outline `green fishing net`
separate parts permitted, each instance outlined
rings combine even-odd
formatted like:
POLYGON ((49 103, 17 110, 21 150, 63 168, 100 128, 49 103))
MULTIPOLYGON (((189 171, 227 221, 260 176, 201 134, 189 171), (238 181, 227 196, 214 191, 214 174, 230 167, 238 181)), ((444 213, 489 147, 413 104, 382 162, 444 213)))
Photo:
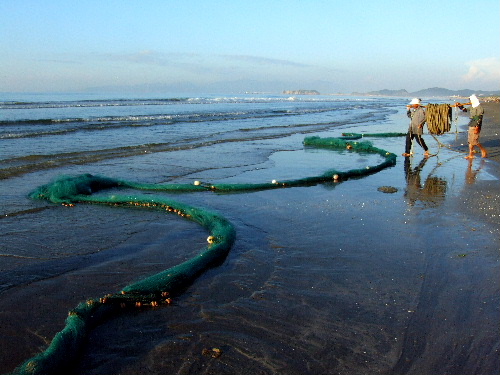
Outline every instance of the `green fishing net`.
POLYGON ((159 195, 120 195, 116 193, 120 189, 183 193, 208 191, 226 193, 305 186, 330 181, 338 182, 350 178, 360 178, 396 164, 396 155, 375 147, 369 142, 359 142, 345 138, 332 138, 306 137, 303 142, 306 147, 320 147, 338 150, 348 149, 357 152, 375 153, 383 157, 382 162, 376 165, 345 171, 330 169, 320 175, 300 179, 266 183, 248 184, 146 184, 87 174, 76 176, 63 176, 48 184, 39 187, 29 195, 33 199, 42 199, 54 203, 69 205, 83 203, 125 207, 142 207, 163 211, 168 214, 176 214, 185 219, 197 223, 209 231, 208 245, 200 251, 198 255, 180 264, 126 286, 123 290, 101 297, 88 299, 69 312, 64 329, 57 333, 46 350, 25 362, 16 369, 13 374, 55 374, 67 371, 76 360, 81 350, 88 332, 96 325, 111 317, 120 313, 124 308, 140 306, 157 306, 170 303, 172 296, 180 293, 194 281, 204 271, 224 261, 235 239, 236 233, 232 224, 220 214, 201 208, 194 207, 159 195), (108 195, 102 193, 112 188, 108 195))
POLYGON ((389 132, 387 133, 343 133, 343 138, 347 138, 358 139, 364 137, 386 138, 387 137, 400 137, 405 136, 408 134, 406 133, 393 132, 389 132))

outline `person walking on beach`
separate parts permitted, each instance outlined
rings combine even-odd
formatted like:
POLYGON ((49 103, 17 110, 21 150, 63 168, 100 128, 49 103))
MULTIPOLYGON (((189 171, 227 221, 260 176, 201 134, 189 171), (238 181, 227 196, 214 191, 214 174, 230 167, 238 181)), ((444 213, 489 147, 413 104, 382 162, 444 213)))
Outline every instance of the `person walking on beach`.
MULTIPOLYGON (((489 155, 486 150, 479 142, 480 133, 481 129, 484 110, 479 101, 477 97, 474 94, 469 97, 471 106, 470 113, 470 120, 468 126, 468 134, 469 154, 464 158, 469 159, 474 158, 474 147, 477 146, 481 151, 482 157, 485 158, 489 155)), ((457 103, 458 108, 467 113, 467 109, 462 106, 464 105, 457 103)))
POLYGON ((421 105, 421 100, 417 98, 413 98, 408 106, 407 115, 411 120, 406 139, 405 151, 402 155, 406 157, 411 156, 411 148, 413 139, 415 138, 417 142, 424 150, 424 156, 426 157, 430 156, 427 145, 422 137, 423 132, 423 128, 426 121, 426 114, 425 110, 421 105))

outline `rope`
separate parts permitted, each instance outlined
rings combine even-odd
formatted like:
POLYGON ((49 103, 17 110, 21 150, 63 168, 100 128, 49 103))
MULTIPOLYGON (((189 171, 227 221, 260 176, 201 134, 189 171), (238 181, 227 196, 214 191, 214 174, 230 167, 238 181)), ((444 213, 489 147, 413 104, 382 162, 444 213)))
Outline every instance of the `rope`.
POLYGON ((431 135, 438 144, 439 150, 438 148, 438 152, 441 147, 443 147, 455 152, 462 153, 469 153, 466 151, 462 151, 458 150, 455 148, 453 148, 449 145, 444 144, 438 139, 437 139, 435 135, 431 134, 431 135))
POLYGON ((453 109, 454 115, 453 122, 455 126, 455 132, 458 133, 458 120, 459 110, 458 106, 454 106, 453 109))

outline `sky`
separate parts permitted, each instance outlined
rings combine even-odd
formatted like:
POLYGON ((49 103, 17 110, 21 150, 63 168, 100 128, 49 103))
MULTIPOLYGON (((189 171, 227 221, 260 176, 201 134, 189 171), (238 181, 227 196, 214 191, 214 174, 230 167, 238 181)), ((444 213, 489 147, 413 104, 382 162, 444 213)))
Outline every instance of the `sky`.
POLYGON ((0 0, 0 92, 77 92, 91 90, 136 90, 140 91, 177 90, 276 91, 302 89, 316 89, 323 93, 367 92, 384 89, 405 89, 411 92, 432 87, 441 87, 451 89, 500 90, 500 2, 496 0, 423 0, 417 1, 397 0, 251 0, 189 0, 185 1, 161 0, 82 0, 78 1, 0 0))

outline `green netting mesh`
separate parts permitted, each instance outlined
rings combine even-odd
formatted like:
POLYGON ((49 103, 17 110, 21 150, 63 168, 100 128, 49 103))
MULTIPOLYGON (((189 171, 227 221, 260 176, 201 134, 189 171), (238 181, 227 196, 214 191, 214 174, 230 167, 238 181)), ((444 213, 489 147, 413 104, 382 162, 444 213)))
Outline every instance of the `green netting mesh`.
POLYGON ((15 370, 13 374, 52 374, 61 373, 74 363, 81 349, 88 331, 97 324, 131 306, 156 306, 170 303, 170 296, 180 293, 207 269, 220 263, 225 259, 235 239, 235 230, 231 223, 220 215, 205 209, 197 208, 162 196, 124 195, 111 194, 107 196, 93 194, 109 189, 118 189, 122 188, 163 192, 198 192, 202 191, 225 192, 236 192, 304 186, 332 180, 339 181, 349 178, 357 178, 377 172, 396 163, 396 155, 375 147, 369 142, 357 142, 344 138, 330 138, 308 137, 304 141, 304 146, 338 149, 352 149, 353 151, 374 153, 383 156, 384 161, 377 165, 347 171, 327 170, 322 175, 292 180, 267 183, 247 184, 145 184, 86 174, 78 176, 62 176, 49 184, 41 186, 29 195, 33 199, 43 199, 54 203, 71 204, 79 203, 102 204, 112 206, 140 206, 175 214, 199 224, 209 231, 208 245, 194 258, 125 287, 122 291, 97 298, 93 298, 81 303, 74 309, 70 311, 64 329, 56 334, 48 348, 43 352, 25 362, 15 370))
POLYGON ((370 166, 360 169, 353 169, 346 172, 338 172, 335 170, 326 171, 321 177, 325 180, 335 174, 336 174, 342 178, 347 178, 360 177, 377 172, 387 167, 395 165, 396 161, 396 155, 387 151, 374 147, 371 142, 366 141, 360 142, 348 140, 340 138, 330 138, 310 137, 306 137, 303 142, 305 146, 326 147, 334 149, 347 149, 359 152, 364 152, 378 154, 385 158, 385 161, 375 166, 370 166))
POLYGON ((408 133, 389 132, 387 133, 344 133, 342 134, 344 138, 347 137, 359 138, 364 137, 400 137, 408 135, 406 134, 408 133))

